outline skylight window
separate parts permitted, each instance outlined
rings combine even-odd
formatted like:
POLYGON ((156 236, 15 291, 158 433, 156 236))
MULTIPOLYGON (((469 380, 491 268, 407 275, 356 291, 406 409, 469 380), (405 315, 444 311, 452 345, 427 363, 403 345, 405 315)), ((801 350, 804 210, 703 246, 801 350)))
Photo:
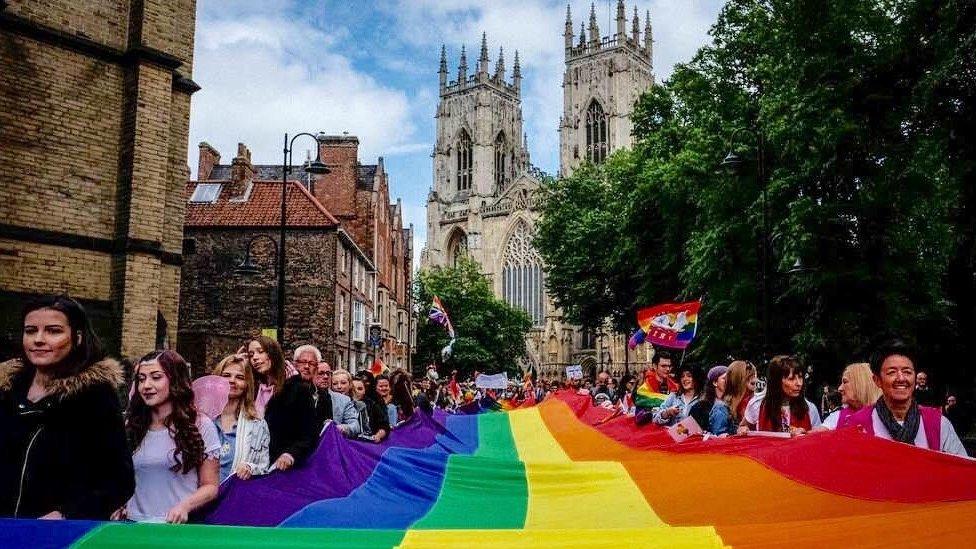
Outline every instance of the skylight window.
POLYGON ((190 203, 216 203, 220 193, 221 188, 221 184, 217 183, 199 183, 196 187, 190 199, 190 203))

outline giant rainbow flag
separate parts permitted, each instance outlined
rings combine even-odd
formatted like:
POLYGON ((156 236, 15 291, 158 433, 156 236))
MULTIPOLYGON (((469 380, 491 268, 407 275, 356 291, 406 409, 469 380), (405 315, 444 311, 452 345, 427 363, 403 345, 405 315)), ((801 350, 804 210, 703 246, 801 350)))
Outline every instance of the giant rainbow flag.
POLYGON ((691 440, 679 444, 655 426, 636 428, 632 418, 618 417, 605 421, 611 412, 591 406, 589 398, 564 391, 536 406, 527 403, 507 412, 489 411, 475 403, 464 410, 472 415, 415 415, 380 446, 345 440, 332 428, 327 429, 315 454, 304 467, 248 481, 230 480, 221 487, 222 500, 204 517, 210 525, 161 525, 0 519, 0 547, 69 547, 264 548, 273 547, 489 547, 493 548, 624 547, 853 547, 865 544, 880 547, 970 547, 976 515, 976 462, 874 438, 851 429, 792 439, 742 438, 691 440))

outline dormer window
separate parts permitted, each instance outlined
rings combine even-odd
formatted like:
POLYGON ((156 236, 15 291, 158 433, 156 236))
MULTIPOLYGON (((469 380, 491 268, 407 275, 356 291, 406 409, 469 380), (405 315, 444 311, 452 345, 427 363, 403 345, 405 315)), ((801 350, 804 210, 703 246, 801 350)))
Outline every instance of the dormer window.
POLYGON ((220 194, 222 185, 218 183, 199 183, 194 190, 194 191, 189 200, 190 203, 216 203, 220 194))

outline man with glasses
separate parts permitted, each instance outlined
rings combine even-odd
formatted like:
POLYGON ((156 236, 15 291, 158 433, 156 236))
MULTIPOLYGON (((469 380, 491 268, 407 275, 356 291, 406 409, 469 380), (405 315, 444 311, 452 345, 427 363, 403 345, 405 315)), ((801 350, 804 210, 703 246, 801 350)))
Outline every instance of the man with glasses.
POLYGON ((353 438, 358 436, 361 432, 358 414, 352 400, 347 396, 331 390, 332 370, 328 363, 321 360, 321 352, 313 346, 307 345, 296 350, 295 363, 301 373, 306 366, 305 362, 314 360, 314 366, 309 364, 310 379, 317 389, 315 397, 316 402, 315 411, 317 424, 324 427, 327 420, 332 420, 344 436, 353 438))

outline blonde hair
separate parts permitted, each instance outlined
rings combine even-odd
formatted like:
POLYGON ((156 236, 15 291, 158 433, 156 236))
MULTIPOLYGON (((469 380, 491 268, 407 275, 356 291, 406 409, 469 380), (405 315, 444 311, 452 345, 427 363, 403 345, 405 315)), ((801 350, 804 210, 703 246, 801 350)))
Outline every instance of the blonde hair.
POLYGON ((858 408, 848 405, 852 410, 856 410, 864 406, 874 404, 880 396, 881 392, 874 382, 872 372, 868 363, 854 363, 847 366, 844 370, 842 376, 848 378, 848 386, 850 390, 846 391, 848 402, 853 400, 859 403, 858 408))
POLYGON ((734 422, 742 420, 736 415, 740 404, 743 399, 748 397, 748 383, 751 378, 757 374, 755 366, 748 362, 740 360, 735 360, 729 366, 727 376, 727 387, 724 399, 729 406, 734 422))
POLYGON ((220 376, 229 365, 234 364, 240 364, 242 370, 244 375, 246 386, 239 405, 247 418, 252 420, 260 418, 255 405, 255 397, 256 385, 252 370, 246 358, 236 355, 228 355, 221 360, 213 369, 212 374, 220 376))
POLYGON ((349 382, 349 392, 352 393, 352 383, 353 379, 352 375, 349 371, 340 368, 333 371, 332 376, 333 381, 337 376, 343 376, 347 378, 349 382))

